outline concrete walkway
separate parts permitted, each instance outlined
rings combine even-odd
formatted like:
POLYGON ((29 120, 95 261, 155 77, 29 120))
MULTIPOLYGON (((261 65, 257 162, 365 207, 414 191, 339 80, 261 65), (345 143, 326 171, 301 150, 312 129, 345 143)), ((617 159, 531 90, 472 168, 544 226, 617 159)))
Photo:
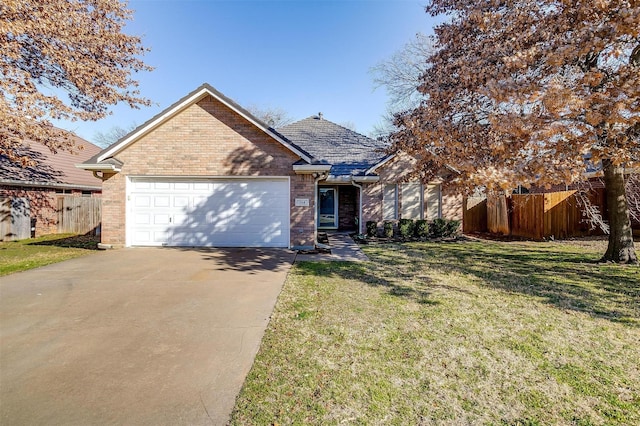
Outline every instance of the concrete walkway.
POLYGON ((366 262, 370 260, 368 258, 360 248, 353 240, 348 233, 328 233, 329 244, 331 248, 331 253, 303 254, 297 254, 295 261, 337 261, 360 262, 366 262))
POLYGON ((218 249, 135 248, 100 252, 80 258, 0 278, 0 425, 90 425, 113 424, 146 425, 223 425, 227 423, 237 395, 252 364, 275 303, 295 255, 292 251, 273 249, 218 249))

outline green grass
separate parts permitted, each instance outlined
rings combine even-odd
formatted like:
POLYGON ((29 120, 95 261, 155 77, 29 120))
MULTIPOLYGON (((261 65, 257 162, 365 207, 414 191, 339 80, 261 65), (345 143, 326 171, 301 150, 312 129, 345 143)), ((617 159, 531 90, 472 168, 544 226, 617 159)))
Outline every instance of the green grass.
POLYGON ((594 243, 522 243, 481 241, 477 242, 395 244, 363 247, 372 263, 299 263, 290 272, 252 369, 238 397, 231 424, 386 424, 589 425, 640 424, 640 268, 597 264, 603 248, 594 243))
POLYGON ((69 234, 59 234, 57 235, 49 235, 33 239, 29 239, 11 242, 0 242, 0 276, 35 268, 46 265, 59 262, 73 258, 83 256, 90 253, 97 248, 97 241, 96 237, 83 236, 77 236, 69 234))

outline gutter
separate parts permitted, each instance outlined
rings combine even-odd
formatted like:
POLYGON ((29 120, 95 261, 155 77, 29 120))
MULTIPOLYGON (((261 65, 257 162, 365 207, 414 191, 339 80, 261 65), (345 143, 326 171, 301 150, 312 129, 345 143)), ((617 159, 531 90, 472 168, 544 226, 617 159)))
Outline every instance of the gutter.
POLYGON ((80 164, 76 164, 75 167, 84 170, 91 171, 94 177, 102 181, 106 180, 104 176, 105 173, 119 173, 122 169, 113 164, 86 164, 82 163, 80 164))
POLYGON ((121 171, 121 168, 113 164, 86 164, 82 163, 80 164, 76 164, 75 167, 81 169, 89 171, 113 172, 117 173, 121 171))
POLYGON ((318 173, 323 174, 328 174, 332 166, 323 164, 324 165, 310 164, 298 164, 292 166, 295 173, 298 174, 314 174, 318 173))
POLYGON ((22 181, 6 179, 0 179, 0 184, 4 185, 20 187, 37 187, 42 188, 65 189, 71 189, 84 190, 99 191, 103 190, 101 186, 95 186, 80 184, 54 183, 31 181, 22 181))
POLYGON ((379 182, 380 178, 379 176, 352 176, 352 180, 353 182, 364 183, 372 183, 379 182))

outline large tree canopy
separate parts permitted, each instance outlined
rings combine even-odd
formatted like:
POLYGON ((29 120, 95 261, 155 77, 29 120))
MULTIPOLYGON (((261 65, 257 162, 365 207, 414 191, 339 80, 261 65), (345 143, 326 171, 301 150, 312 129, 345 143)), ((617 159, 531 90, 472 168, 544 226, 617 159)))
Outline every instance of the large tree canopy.
POLYGON ((448 14, 452 19, 436 28, 436 52, 428 59, 419 89, 426 96, 421 106, 397 118, 400 131, 394 135, 395 148, 416 156, 421 174, 426 175, 446 164, 454 166, 460 173, 452 182, 462 188, 484 187, 488 190, 510 190, 517 186, 568 184, 584 179, 585 156, 590 156, 592 162, 603 165, 609 200, 610 245, 604 259, 625 262, 636 262, 624 190, 623 168, 630 166, 640 158, 640 3, 634 0, 594 0, 587 2, 562 0, 432 0, 426 11, 432 14, 448 14))
POLYGON ((123 102, 135 107, 150 104, 135 88, 139 84, 130 77, 133 72, 151 70, 140 58, 146 51, 138 37, 127 35, 122 32, 124 26, 132 17, 132 12, 126 8, 126 4, 117 0, 3 0, 0 4, 0 124, 0 155, 28 164, 30 159, 19 154, 19 147, 25 139, 42 143, 54 151, 61 149, 73 149, 73 140, 68 133, 52 126, 49 120, 97 120, 106 116, 110 106, 123 102))

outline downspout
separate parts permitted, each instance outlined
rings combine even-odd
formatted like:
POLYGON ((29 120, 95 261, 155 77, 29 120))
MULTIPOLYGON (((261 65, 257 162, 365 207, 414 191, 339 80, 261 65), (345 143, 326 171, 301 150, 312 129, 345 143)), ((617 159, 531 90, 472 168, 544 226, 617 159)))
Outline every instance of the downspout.
MULTIPOLYGON (((320 174, 315 178, 314 183, 314 242, 314 247, 318 247, 319 245, 324 247, 325 245, 318 243, 318 230, 317 228, 318 220, 317 214, 318 216, 318 182, 327 178, 329 174, 325 172, 320 174)), ((316 174, 313 175, 316 176, 316 174)))
POLYGON ((362 231, 362 205, 363 193, 363 189, 362 185, 356 183, 352 177, 351 184, 359 189, 359 206, 358 227, 358 233, 360 236, 363 232, 362 231))

